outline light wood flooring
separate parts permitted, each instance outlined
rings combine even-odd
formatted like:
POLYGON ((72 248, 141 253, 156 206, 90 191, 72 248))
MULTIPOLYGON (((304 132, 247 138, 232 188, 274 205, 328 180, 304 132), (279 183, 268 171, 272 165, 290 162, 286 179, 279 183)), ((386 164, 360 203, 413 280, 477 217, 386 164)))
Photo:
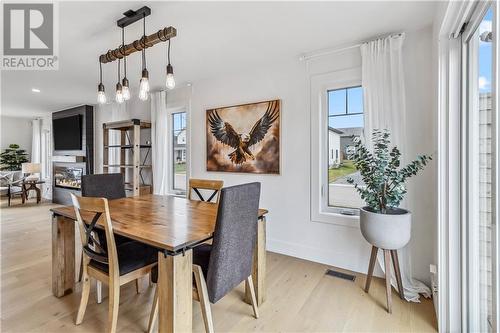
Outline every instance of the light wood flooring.
MULTIPOLYGON (((358 273, 355 283, 324 275, 328 266, 268 252, 267 291, 267 301, 259 308, 260 319, 253 319, 251 306, 243 302, 244 290, 242 285, 212 307, 215 328, 215 332, 436 332, 436 323, 432 301, 423 299, 421 304, 402 302, 393 291, 393 315, 388 314, 385 309, 385 288, 383 279, 374 278, 368 295, 362 290, 366 277, 358 273)), ((23 207, 15 199, 13 207, 7 208, 4 200, 0 209, 1 253, 1 323, 0 332, 104 332, 107 319, 107 294, 105 286, 103 304, 95 304, 95 283, 93 281, 89 303, 82 325, 75 326, 74 322, 80 295, 80 285, 75 293, 59 299, 51 295, 51 231, 49 209, 52 205, 47 203, 36 205, 32 201, 23 207)), ((134 282, 121 287, 120 308, 118 322, 118 332, 142 332, 146 330, 154 290, 144 279, 141 293, 136 295, 134 282)), ((193 326, 195 331, 203 332, 204 328, 199 303, 193 302, 193 326)))

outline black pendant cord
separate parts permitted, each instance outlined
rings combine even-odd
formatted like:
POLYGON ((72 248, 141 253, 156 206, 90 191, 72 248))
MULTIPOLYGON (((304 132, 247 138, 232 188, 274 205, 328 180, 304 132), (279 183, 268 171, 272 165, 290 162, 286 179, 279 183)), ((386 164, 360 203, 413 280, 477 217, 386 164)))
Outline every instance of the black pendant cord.
POLYGON ((146 36, 145 32, 146 28, 146 17, 144 14, 143 19, 143 35, 142 39, 143 43, 142 55, 143 63, 143 69, 145 69, 147 68, 145 51, 146 47, 146 36))
MULTIPOLYGON (((123 54, 124 55, 123 59, 124 63, 124 77, 126 80, 127 74, 127 69, 126 60, 126 56, 127 55, 123 54)), ((124 43, 124 27, 122 27, 122 46, 120 47, 124 48, 125 44, 124 43)))
POLYGON ((120 71, 120 59, 118 59, 118 83, 120 83, 120 76, 121 78, 120 71))
POLYGON ((167 54, 168 64, 170 64, 170 38, 168 41, 168 47, 167 51, 168 50, 167 54))
POLYGON ((102 63, 103 62, 99 61, 99 72, 100 84, 102 84, 102 63))

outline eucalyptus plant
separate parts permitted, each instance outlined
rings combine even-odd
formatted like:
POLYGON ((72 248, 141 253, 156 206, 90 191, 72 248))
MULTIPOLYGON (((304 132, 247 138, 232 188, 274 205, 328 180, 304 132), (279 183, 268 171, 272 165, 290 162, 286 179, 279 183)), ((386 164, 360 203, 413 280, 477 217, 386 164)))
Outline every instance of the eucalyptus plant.
MULTIPOLYGON (((405 183, 407 179, 415 175, 426 166, 426 164, 433 158, 428 155, 419 155, 416 159, 405 166, 400 168, 400 163, 401 153, 397 147, 390 148, 390 132, 387 130, 374 130, 372 134, 373 152, 369 151, 359 138, 354 138, 355 150, 349 157, 353 160, 355 166, 360 173, 364 184, 355 183, 355 188, 361 197, 372 210, 379 213, 386 214, 390 210, 399 207, 400 203, 403 199, 407 191, 405 183)), ((346 179, 351 185, 356 182, 351 178, 346 179)))

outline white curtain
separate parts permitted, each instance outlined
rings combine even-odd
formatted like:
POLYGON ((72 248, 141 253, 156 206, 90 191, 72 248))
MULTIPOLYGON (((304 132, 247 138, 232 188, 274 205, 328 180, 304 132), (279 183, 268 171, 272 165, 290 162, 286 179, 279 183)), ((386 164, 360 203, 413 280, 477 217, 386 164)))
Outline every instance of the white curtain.
MULTIPOLYGON (((398 146, 402 154, 402 163, 408 162, 405 149, 407 145, 405 133, 406 119, 406 112, 405 91, 402 50, 405 34, 404 33, 368 42, 361 45, 362 65, 362 77, 364 112, 364 130, 367 147, 372 147, 371 134, 374 129, 390 129, 392 144, 398 146)), ((407 301, 419 302, 419 293, 430 298, 431 291, 424 283, 412 278, 410 242, 406 247, 398 251, 401 271, 404 288, 404 296, 407 301)), ((383 256, 379 250, 378 263, 384 271, 383 256)), ((396 280, 393 273, 391 281, 396 288, 396 280)), ((405 207, 405 202, 401 205, 405 207)))
POLYGON ((40 119, 33 119, 32 122, 32 144, 31 159, 31 163, 41 163, 41 148, 42 124, 42 120, 40 119))
POLYGON ((172 158, 169 158, 168 131, 169 115, 167 109, 167 93, 164 91, 151 93, 151 120, 152 126, 151 130, 152 146, 152 157, 153 179, 153 184, 154 194, 165 195, 169 193, 169 162, 172 158))
MULTIPOLYGON (((32 119, 32 140, 31 163, 41 163, 41 168, 40 179, 46 182, 41 186, 42 190, 42 197, 49 199, 51 198, 51 153, 52 149, 51 140, 51 117, 47 117, 43 119, 32 119)), ((29 193, 30 198, 36 196, 33 191, 29 193)))

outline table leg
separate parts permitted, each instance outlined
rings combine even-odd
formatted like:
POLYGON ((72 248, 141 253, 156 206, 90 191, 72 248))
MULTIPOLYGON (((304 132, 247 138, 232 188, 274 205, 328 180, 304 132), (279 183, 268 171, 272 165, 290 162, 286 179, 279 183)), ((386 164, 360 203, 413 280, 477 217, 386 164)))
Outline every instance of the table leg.
POLYGON ((40 188, 38 188, 35 184, 35 188, 37 199, 37 204, 39 204, 41 200, 41 192, 40 188))
POLYGON ((56 216, 53 217, 52 224, 52 293, 57 297, 61 297, 73 292, 75 285, 75 236, 74 223, 73 221, 62 216, 56 216))
POLYGON ((22 204, 25 204, 25 202, 28 198, 27 197, 27 191, 24 184, 23 184, 21 188, 22 189, 21 194, 22 204))
MULTIPOLYGON (((252 278, 254 285, 257 302, 257 306, 261 306, 265 300, 266 292, 265 288, 266 262, 266 223, 265 216, 258 221, 258 228, 256 242, 256 246, 254 251, 253 262, 252 278)), ((245 300, 248 304, 252 304, 251 301, 251 297, 249 289, 247 282, 245 284, 245 300)))
POLYGON ((173 256, 167 255, 161 252, 158 253, 158 284, 157 284, 159 304, 159 314, 158 333, 192 332, 192 256, 192 250, 187 250, 186 253, 173 256))

